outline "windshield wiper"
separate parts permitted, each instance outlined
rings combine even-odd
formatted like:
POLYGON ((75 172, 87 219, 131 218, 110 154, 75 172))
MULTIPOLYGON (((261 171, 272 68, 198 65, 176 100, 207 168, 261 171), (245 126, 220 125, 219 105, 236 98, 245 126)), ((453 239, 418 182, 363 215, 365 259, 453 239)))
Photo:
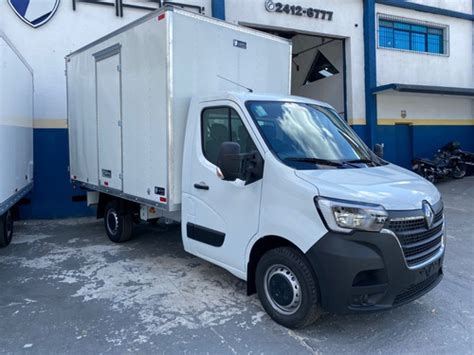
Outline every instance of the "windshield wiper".
POLYGON ((351 164, 352 163, 363 163, 368 164, 379 165, 379 164, 372 160, 368 159, 355 159, 351 160, 346 160, 343 162, 351 164))
POLYGON ((343 163, 336 161, 331 160, 323 159, 308 157, 288 157, 283 159, 286 161, 290 161, 303 162, 316 164, 321 165, 333 166, 338 167, 343 167, 344 165, 343 163))

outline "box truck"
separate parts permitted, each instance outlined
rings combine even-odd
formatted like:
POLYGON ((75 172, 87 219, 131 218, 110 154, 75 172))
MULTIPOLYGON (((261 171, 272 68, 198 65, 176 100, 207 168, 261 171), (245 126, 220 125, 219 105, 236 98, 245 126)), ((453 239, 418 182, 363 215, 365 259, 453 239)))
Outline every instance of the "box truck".
POLYGON ((9 40, 4 33, 0 31, 0 247, 5 247, 10 244, 13 234, 13 222, 12 211, 26 194, 32 189, 33 183, 33 72, 31 68, 9 40))
POLYGON ((445 240, 443 206, 440 194, 432 184, 413 173, 382 160, 367 147, 329 104, 290 95, 291 43, 284 39, 250 29, 172 8, 163 8, 66 56, 71 180, 89 190, 88 203, 97 206, 97 216, 104 219, 106 233, 113 242, 124 242, 131 238, 134 223, 161 218, 181 222, 182 243, 186 251, 222 267, 247 282, 248 294, 257 292, 263 306, 273 319, 288 328, 301 327, 314 321, 323 309, 333 312, 364 312, 389 309, 416 299, 436 286, 441 280, 445 240))

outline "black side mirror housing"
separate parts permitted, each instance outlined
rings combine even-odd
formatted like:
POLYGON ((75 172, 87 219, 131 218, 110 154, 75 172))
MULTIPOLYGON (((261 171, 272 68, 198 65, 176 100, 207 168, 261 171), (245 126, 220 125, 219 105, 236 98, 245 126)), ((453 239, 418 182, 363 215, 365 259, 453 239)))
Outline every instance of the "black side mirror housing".
POLYGON ((383 159, 384 153, 384 144, 382 143, 376 143, 374 147, 374 152, 378 157, 383 159))
POLYGON ((242 162, 240 154, 240 144, 233 142, 223 142, 220 147, 217 161, 217 165, 221 172, 223 176, 223 180, 228 181, 234 181, 241 176, 242 171, 241 170, 242 162))

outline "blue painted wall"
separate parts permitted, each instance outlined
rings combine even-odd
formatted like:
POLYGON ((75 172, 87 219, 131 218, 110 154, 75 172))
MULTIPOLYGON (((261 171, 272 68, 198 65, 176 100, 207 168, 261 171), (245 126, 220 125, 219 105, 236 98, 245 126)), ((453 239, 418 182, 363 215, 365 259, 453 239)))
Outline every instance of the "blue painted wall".
POLYGON ((360 127, 365 127, 366 131, 364 135, 365 137, 365 141, 369 147, 373 149, 376 143, 380 143, 377 134, 377 101, 376 96, 372 94, 373 89, 377 86, 376 65, 376 35, 375 31, 376 27, 375 6, 375 0, 363 0, 363 18, 364 40, 364 73, 365 97, 366 125, 360 127))
MULTIPOLYGON (((73 189, 69 177, 68 167, 69 163, 68 148, 68 138, 66 129, 34 129, 34 136, 35 151, 34 155, 35 167, 35 178, 33 192, 29 195, 32 204, 21 206, 21 218, 43 219, 85 216, 93 215, 93 211, 87 207, 85 202, 73 202, 72 197, 86 194, 80 189, 73 189)), ((431 157, 438 148, 452 140, 460 141, 464 150, 474 151, 474 126, 413 126, 413 152, 416 157, 431 157)), ((377 127, 378 141, 385 143, 385 159, 397 164, 397 154, 396 125, 382 125, 377 127)), ((365 125, 356 125, 352 127, 362 139, 367 142, 367 129, 365 125)))
MULTIPOLYGON (((428 126, 416 125, 412 126, 413 134, 413 157, 431 158, 437 150, 450 141, 456 140, 460 142, 463 149, 470 151, 474 151, 474 126, 428 126)), ((393 125, 378 125, 378 135, 379 141, 385 143, 384 156, 385 159, 396 164, 399 163, 398 157, 397 136, 397 126, 393 125)), ((404 143, 408 145, 409 141, 404 143)))
POLYGON ((67 129, 34 129, 34 187, 28 198, 32 199, 30 204, 22 206, 20 210, 21 217, 27 219, 31 218, 36 219, 42 219, 72 217, 91 215, 93 211, 86 207, 86 202, 72 202, 72 196, 85 195, 85 192, 79 189, 73 189, 69 177, 68 168, 69 164, 68 147, 68 136, 67 129))
POLYGON ((219 19, 224 20, 225 20, 225 0, 212 0, 212 16, 219 19))

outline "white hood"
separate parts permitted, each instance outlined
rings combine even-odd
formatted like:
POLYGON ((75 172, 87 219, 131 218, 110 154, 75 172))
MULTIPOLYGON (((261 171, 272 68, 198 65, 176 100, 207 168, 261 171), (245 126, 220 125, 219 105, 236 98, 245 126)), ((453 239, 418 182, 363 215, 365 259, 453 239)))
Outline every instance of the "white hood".
POLYGON ((433 184, 412 172, 392 164, 379 167, 342 169, 297 170, 296 176, 314 185, 319 191, 320 196, 347 200, 380 204, 388 210, 404 210, 421 209, 423 200, 427 200, 432 205, 439 201, 440 193, 433 184))

